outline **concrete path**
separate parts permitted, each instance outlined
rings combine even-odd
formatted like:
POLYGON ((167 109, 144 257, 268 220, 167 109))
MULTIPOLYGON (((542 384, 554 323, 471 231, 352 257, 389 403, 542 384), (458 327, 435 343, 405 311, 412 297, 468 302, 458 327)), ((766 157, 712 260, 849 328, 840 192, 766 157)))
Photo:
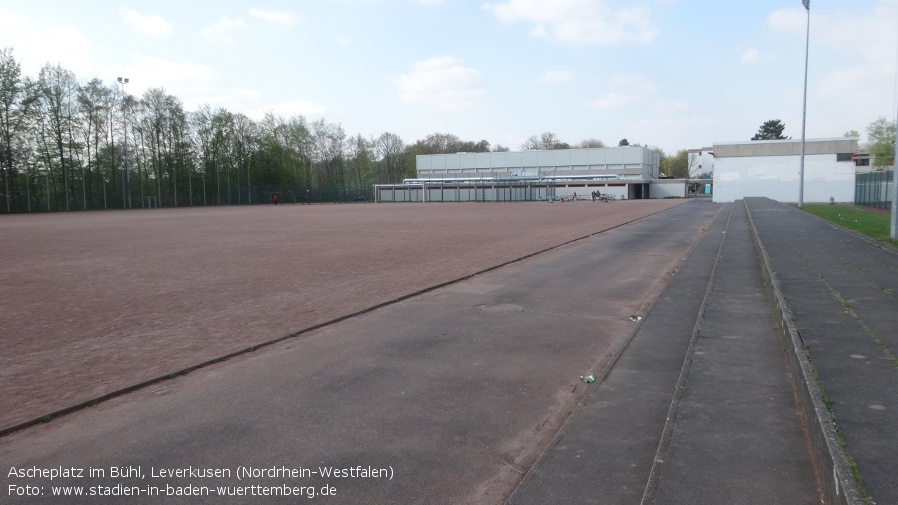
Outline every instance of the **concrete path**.
POLYGON ((894 249, 881 246, 786 205, 766 199, 751 198, 746 201, 752 219, 778 278, 789 309, 819 376, 822 387, 830 402, 838 431, 844 439, 847 451, 856 464, 863 487, 870 500, 878 504, 898 503, 898 405, 898 264, 898 255, 894 249))
POLYGON ((821 495, 803 420, 796 402, 784 344, 775 326, 768 293, 764 286, 742 203, 727 205, 673 279, 607 377, 593 388, 509 501, 513 505, 552 503, 612 504, 625 503, 708 504, 734 503, 799 504, 820 503, 821 495))
POLYGON ((684 362, 714 267, 729 214, 729 207, 720 212, 706 233, 680 267, 651 311, 640 324, 637 332, 605 378, 593 385, 581 404, 567 421, 556 438, 509 500, 510 505, 561 503, 594 504, 638 504, 642 499, 684 362))
POLYGON ((660 448, 656 461, 661 473, 656 476, 657 490, 648 488, 646 503, 671 504, 820 504, 822 498, 805 421, 795 395, 786 344, 772 314, 770 295, 762 280, 759 263, 742 202, 735 202, 727 227, 708 302, 693 349, 681 400, 676 408, 669 448, 660 448))

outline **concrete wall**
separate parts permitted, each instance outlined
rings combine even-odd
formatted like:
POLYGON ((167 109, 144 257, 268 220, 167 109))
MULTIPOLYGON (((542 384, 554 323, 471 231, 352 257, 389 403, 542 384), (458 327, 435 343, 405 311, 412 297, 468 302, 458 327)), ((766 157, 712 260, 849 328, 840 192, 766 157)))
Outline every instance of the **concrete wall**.
MULTIPOLYGON (((714 202, 730 202, 750 196, 763 196, 782 202, 797 202, 799 194, 799 181, 800 157, 792 155, 786 156, 779 155, 746 157, 716 157, 720 146, 715 146, 714 202)), ((836 161, 836 154, 805 155, 804 193, 803 200, 807 202, 829 202, 831 197, 837 202, 854 202, 854 179, 855 169, 853 161, 841 162, 836 161)))
POLYGON ((687 184, 685 180, 663 180, 652 181, 649 187, 649 198, 661 198, 678 197, 682 198, 687 196, 687 184))
MULTIPOLYGON (((715 143, 713 152, 716 159, 736 157, 790 156, 799 156, 801 151, 801 140, 789 139, 778 140, 715 143)), ((858 137, 841 137, 826 139, 805 139, 805 155, 844 153, 853 155, 857 150, 858 137)))

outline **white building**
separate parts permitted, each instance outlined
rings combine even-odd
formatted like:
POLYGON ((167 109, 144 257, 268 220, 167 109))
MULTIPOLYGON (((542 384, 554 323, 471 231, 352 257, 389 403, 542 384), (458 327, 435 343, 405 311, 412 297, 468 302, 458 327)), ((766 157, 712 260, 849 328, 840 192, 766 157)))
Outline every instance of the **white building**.
POLYGON ((688 149, 688 163, 689 177, 692 179, 701 179, 704 175, 713 174, 714 168, 714 156, 713 147, 704 147, 700 149, 688 149))
MULTIPOLYGON (((782 140, 732 142, 715 142, 713 149, 714 162, 713 177, 713 201, 718 202, 731 202, 745 197, 764 196, 782 202, 798 202, 799 194, 801 141, 792 139, 782 140)), ((858 138, 806 139, 804 169, 803 202, 853 202, 855 186, 855 163, 852 157, 857 150, 858 138)))
POLYGON ((418 179, 465 177, 483 177, 506 176, 556 178, 561 179, 587 176, 614 176, 621 179, 634 179, 645 180, 658 178, 659 156, 657 152, 641 146, 620 146, 622 147, 604 148, 518 151, 424 155, 415 156, 418 179))
POLYGON ((642 146, 623 146, 606 148, 520 151, 416 155, 417 178, 405 180, 401 185, 376 185, 375 190, 377 201, 512 201, 569 198, 575 194, 579 197, 588 197, 595 191, 613 196, 617 199, 636 199, 649 198, 649 182, 658 179, 660 157, 657 152, 642 146))

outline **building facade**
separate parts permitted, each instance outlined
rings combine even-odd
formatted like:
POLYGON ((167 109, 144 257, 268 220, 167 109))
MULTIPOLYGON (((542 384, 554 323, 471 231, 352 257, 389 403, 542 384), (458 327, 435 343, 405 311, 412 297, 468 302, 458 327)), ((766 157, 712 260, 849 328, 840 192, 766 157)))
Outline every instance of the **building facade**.
MULTIPOLYGON (((783 202, 798 202, 799 196, 801 161, 801 141, 792 139, 778 140, 714 143, 713 201, 718 202, 731 202, 745 197, 764 196, 783 202)), ((857 150, 858 138, 805 139, 803 190, 803 202, 854 202, 855 164, 853 157, 857 150)))
POLYGON ((569 199, 575 194, 579 197, 588 197, 594 192, 613 195, 616 199, 632 199, 649 198, 649 182, 658 178, 660 158, 657 152, 641 146, 623 146, 606 148, 519 151, 416 155, 416 178, 405 180, 403 184, 379 185, 375 187, 377 201, 515 201, 569 199))
POLYGON ((645 180, 658 178, 659 156, 657 152, 641 146, 621 146, 623 147, 604 148, 518 151, 424 155, 415 156, 418 179, 465 177, 519 177, 568 178, 595 176, 645 180))

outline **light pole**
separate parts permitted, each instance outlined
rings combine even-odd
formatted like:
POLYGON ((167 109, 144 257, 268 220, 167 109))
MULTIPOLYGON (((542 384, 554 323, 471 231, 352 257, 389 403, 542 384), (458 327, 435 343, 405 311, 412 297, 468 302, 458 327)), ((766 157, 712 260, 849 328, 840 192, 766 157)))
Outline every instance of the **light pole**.
MULTIPOLYGON (((898 156, 893 157, 892 184, 891 218, 890 224, 890 238, 894 240, 898 238, 898 156)), ((895 153, 898 154, 898 128, 896 128, 896 142, 895 153)))
POLYGON ((801 146, 800 163, 800 173, 798 205, 799 209, 803 208, 803 193, 804 177, 805 155, 805 144, 807 93, 808 65, 809 41, 809 20, 810 22, 809 8, 810 0, 801 0, 806 10, 807 14, 806 46, 803 101, 802 120, 801 146))
MULTIPOLYGON (((898 156, 893 158, 892 183, 891 219, 890 226, 890 236, 893 240, 898 238, 898 156)), ((896 148, 895 152, 898 153, 898 128, 896 128, 896 148)))
POLYGON ((124 136, 124 153, 125 175, 127 194, 126 200, 128 208, 132 208, 131 199, 130 173, 128 165, 128 152, 127 129, 127 118, 125 100, 124 85, 128 83, 130 79, 126 78, 118 77, 117 80, 121 85, 122 91, 122 106, 123 114, 124 136))

